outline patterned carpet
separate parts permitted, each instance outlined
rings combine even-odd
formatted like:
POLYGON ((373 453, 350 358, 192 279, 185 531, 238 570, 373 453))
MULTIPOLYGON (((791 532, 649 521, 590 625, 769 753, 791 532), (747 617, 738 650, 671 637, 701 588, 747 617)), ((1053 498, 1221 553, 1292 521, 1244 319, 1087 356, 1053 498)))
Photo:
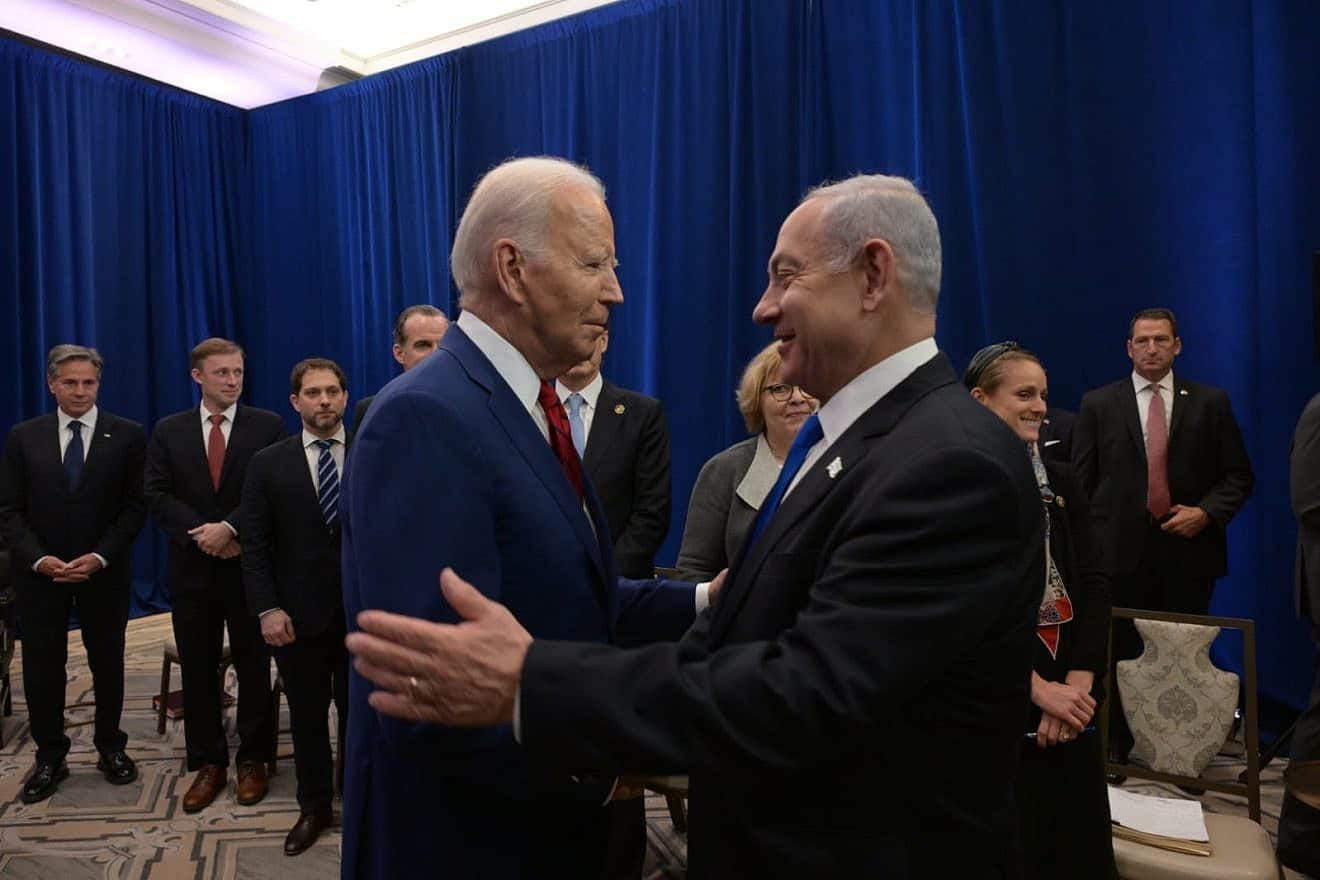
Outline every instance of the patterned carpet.
MULTIPOLYGON (((3 719, 4 746, 0 751, 0 878, 77 880, 151 878, 155 880, 243 880, 323 878, 338 877, 340 838, 338 828, 324 834, 313 848, 293 859, 282 855, 283 839, 298 816, 287 709, 282 706, 279 773, 271 781, 271 793, 256 807, 239 807, 234 800, 232 773, 229 792, 199 814, 183 814, 181 803, 191 778, 185 774, 182 721, 170 721, 164 736, 157 734, 151 700, 159 685, 163 645, 172 636, 168 614, 130 622, 126 656, 126 693, 123 726, 129 736, 128 752, 138 763, 141 777, 132 785, 110 786, 95 768, 97 758, 90 723, 91 701, 91 682, 77 631, 70 634, 67 723, 72 749, 68 759, 71 775, 49 801, 25 806, 17 796, 31 768, 35 748, 29 736, 21 679, 21 647, 10 671, 15 692, 13 717, 3 719)), ((649 844, 646 873, 648 880, 684 877, 686 850, 684 838, 674 832, 662 797, 647 798, 649 844)), ((234 749, 232 708, 226 716, 234 749)), ((180 687, 177 666, 173 674, 173 687, 180 687)))

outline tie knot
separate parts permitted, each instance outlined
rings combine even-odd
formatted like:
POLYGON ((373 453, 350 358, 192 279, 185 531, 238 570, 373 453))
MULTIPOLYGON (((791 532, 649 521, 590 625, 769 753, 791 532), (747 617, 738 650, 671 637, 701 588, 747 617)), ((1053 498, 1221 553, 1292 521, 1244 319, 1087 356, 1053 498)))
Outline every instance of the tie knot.
POLYGON ((83 426, 81 422, 77 420, 70 421, 68 426, 74 434, 78 434, 83 426))
POLYGON ((547 412, 552 410, 555 406, 562 406, 557 393, 552 383, 542 379, 538 395, 538 402, 547 412))
POLYGON ((1154 395, 1159 396, 1161 393, 1161 388, 1159 384, 1155 383, 1150 383, 1149 388, 1154 395))
POLYGON ((575 416, 579 414, 586 401, 580 393, 574 392, 567 397, 567 405, 570 412, 575 416))
POLYGON ((213 426, 219 427, 224 422, 225 418, 225 414, 212 414, 208 417, 213 426))
POLYGON ((336 440, 332 439, 318 439, 313 442, 322 450, 327 452, 335 444, 336 440))
POLYGON ((813 413, 805 420, 796 436, 792 445, 792 449, 801 450, 808 450, 823 438, 823 429, 817 414, 813 413))

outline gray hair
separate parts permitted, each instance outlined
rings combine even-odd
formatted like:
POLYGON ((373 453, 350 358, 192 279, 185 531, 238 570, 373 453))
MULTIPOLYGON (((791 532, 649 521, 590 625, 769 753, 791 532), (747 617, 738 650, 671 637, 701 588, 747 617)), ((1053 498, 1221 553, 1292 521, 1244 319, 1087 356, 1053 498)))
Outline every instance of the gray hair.
POLYGON ((99 379, 103 366, 103 358, 96 349, 73 344, 60 344, 53 347, 48 354, 46 366, 48 379, 54 379, 57 375, 60 366, 68 361, 81 360, 90 362, 96 370, 99 379))
POLYGON ((549 215, 554 196, 566 186, 583 186, 604 200, 605 190, 600 180, 584 167, 556 157, 541 156, 509 160, 488 171, 474 188, 455 233, 450 260, 451 275, 461 294, 460 305, 466 305, 480 288, 483 280, 490 273, 491 249, 496 239, 507 238, 514 240, 530 261, 543 257, 549 215))
POLYGON ((821 223, 828 240, 830 269, 840 271, 851 266, 867 240, 879 238, 888 242, 895 252, 897 277, 914 309, 934 314, 941 282, 942 260, 938 223, 928 203, 911 181, 903 177, 880 175, 858 175, 839 182, 823 184, 809 191, 803 200, 828 199, 821 215, 821 223))

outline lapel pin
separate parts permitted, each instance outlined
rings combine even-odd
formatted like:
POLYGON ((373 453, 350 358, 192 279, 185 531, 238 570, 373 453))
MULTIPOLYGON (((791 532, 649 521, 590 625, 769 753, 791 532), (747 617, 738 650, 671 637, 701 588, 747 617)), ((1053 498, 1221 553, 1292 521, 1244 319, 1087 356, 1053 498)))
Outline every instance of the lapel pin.
POLYGON ((626 409, 624 403, 619 403, 614 406, 614 413, 618 415, 623 415, 626 409))
POLYGON ((1184 388, 1179 390, 1180 397, 1181 396, 1188 396, 1189 394, 1188 390, 1184 388))
POLYGON ((1054 500, 1057 506, 1061 508, 1066 508, 1066 503, 1064 497, 1060 495, 1056 495, 1054 500))
POLYGON ((103 436, 104 438, 108 439, 112 436, 108 433, 104 433, 103 436))
POLYGON ((843 469, 843 465, 841 461, 840 457, 836 456, 827 466, 827 473, 831 479, 835 479, 843 469))

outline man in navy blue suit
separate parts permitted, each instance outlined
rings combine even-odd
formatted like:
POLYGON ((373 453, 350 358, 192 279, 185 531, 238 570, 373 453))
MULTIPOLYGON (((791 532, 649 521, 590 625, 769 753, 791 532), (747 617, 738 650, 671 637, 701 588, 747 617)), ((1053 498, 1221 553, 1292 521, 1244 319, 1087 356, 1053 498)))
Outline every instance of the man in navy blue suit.
MULTIPOLYGON (((536 158, 508 161, 485 176, 474 191, 456 234, 450 261, 464 311, 434 354, 377 394, 351 448, 341 495, 345 608, 350 624, 363 609, 382 609, 435 621, 456 622, 459 616, 439 593, 438 574, 450 566, 507 609, 536 637, 620 645, 682 635, 704 599, 701 588, 664 582, 636 582, 617 579, 606 517, 574 451, 568 419, 552 382, 571 365, 588 359, 622 295, 617 277, 612 224, 600 182, 585 170, 559 159, 536 158)), ((368 704, 371 684, 355 672, 350 678, 348 752, 345 772, 343 877, 601 877, 613 778, 578 778, 531 769, 509 722, 465 730, 386 717, 368 704)))

